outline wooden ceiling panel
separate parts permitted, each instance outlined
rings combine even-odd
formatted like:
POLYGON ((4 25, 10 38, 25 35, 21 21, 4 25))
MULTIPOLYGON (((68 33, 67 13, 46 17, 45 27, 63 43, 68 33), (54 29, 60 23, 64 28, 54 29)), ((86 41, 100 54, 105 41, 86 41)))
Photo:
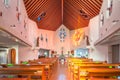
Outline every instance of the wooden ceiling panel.
POLYGON ((61 0, 24 0, 25 8, 26 6, 27 13, 30 19, 34 20, 37 24, 40 29, 55 30, 62 24, 62 11, 61 0), (41 18, 40 16, 43 14, 41 13, 45 13, 45 16, 41 18), (38 18, 39 16, 40 20, 38 20, 38 18))
POLYGON ((89 23, 89 20, 98 14, 100 10, 100 8, 102 4, 103 0, 23 0, 26 8, 27 13, 30 19, 34 20, 37 24, 40 29, 52 30, 54 31, 58 28, 59 28, 61 24, 64 24, 68 29, 72 30, 84 27, 87 27, 89 23), (40 20, 37 19, 40 18, 40 20), (43 14, 44 12, 44 16, 43 14), (42 18, 41 16, 42 14, 42 18))
POLYGON ((69 28, 70 30, 79 29, 77 28, 87 27, 89 23, 89 20, 95 16, 98 15, 102 4, 102 0, 64 0, 64 5, 63 9, 64 7, 63 12, 64 12, 63 19, 63 24, 69 28))

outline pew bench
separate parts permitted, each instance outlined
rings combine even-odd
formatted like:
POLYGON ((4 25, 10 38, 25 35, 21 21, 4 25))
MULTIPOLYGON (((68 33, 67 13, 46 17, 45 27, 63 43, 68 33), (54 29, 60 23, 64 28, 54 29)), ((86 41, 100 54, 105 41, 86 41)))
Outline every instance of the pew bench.
MULTIPOLYGON (((56 70, 56 67, 57 67, 57 62, 58 61, 57 58, 41 58, 41 59, 37 59, 37 60, 29 60, 29 62, 28 63, 33 65, 44 65, 45 66, 47 65, 49 68, 47 68, 48 71, 45 70, 46 71, 45 73, 48 75, 49 74, 48 78, 50 78, 54 70, 56 70)), ((46 68, 45 69, 46 69, 46 68)))
POLYGON ((78 65, 74 65, 73 69, 71 70, 72 74, 75 79, 76 80, 80 77, 78 75, 80 71, 82 68, 83 68, 87 70, 87 69, 94 68, 100 69, 101 68, 106 68, 104 69, 111 68, 117 68, 120 64, 78 64, 80 65, 76 64, 78 65))
POLYGON ((26 78, 0 78, 0 80, 29 80, 26 78))
POLYGON ((117 80, 119 79, 115 79, 109 78, 110 79, 105 78, 91 78, 87 80, 117 80))
POLYGON ((29 64, 25 64, 28 66, 23 65, 24 63, 25 62, 21 61, 21 65, 14 65, 14 67, 35 67, 44 66, 44 73, 46 77, 46 79, 49 79, 51 76, 54 70, 55 72, 57 65, 57 63, 58 59, 56 58, 41 58, 39 59, 30 60, 27 62, 28 61, 24 61, 28 63, 29 64))
POLYGON ((0 75, 1 75, 0 79, 4 78, 8 78, 9 79, 8 75, 9 76, 13 76, 14 77, 10 77, 14 79, 15 78, 27 78, 27 80, 38 79, 42 80, 46 80, 43 73, 44 72, 44 68, 42 67, 40 68, 0 68, 0 75))
POLYGON ((78 74, 79 76, 79 80, 83 79, 87 79, 97 77, 101 77, 101 78, 105 77, 108 78, 120 76, 120 69, 110 68, 86 68, 88 69, 84 68, 81 68, 78 74))
MULTIPOLYGON (((47 79, 48 78, 49 79, 51 77, 52 73, 52 69, 53 65, 50 63, 46 63, 48 64, 43 63, 37 64, 38 63, 34 64, 30 64, 26 66, 24 65, 19 65, 17 66, 23 67, 39 67, 43 66, 44 68, 44 73, 47 79)), ((18 65, 14 65, 16 66, 18 65)))
POLYGON ((10 68, 37 68, 44 67, 44 76, 47 78, 45 79, 49 79, 51 75, 51 71, 52 73, 50 66, 52 65, 50 64, 15 64, 12 66, 3 65, 3 67, 10 68))

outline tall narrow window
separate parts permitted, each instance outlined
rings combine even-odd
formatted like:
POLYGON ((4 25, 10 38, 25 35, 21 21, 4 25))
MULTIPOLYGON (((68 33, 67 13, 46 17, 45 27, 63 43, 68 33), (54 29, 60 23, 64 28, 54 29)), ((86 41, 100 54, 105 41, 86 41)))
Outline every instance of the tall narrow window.
POLYGON ((59 33, 59 37, 61 42, 65 42, 64 41, 66 37, 66 30, 64 28, 60 28, 59 33))
POLYGON ((9 0, 4 0, 4 3, 6 7, 9 7, 9 0))

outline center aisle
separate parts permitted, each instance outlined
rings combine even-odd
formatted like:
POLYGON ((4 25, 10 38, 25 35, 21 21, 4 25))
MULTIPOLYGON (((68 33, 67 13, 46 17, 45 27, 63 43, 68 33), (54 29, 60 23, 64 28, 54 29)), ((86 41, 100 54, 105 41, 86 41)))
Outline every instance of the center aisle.
POLYGON ((72 77, 71 77, 69 72, 67 68, 68 67, 63 64, 58 64, 58 66, 56 70, 56 71, 53 72, 54 74, 53 73, 50 80, 72 80, 72 77))

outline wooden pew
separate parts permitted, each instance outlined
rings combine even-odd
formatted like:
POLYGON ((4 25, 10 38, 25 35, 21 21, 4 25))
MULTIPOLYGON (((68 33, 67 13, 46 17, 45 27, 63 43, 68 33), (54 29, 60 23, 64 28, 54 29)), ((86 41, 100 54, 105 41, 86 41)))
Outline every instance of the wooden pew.
MULTIPOLYGON (((55 71, 57 66, 58 60, 57 58, 43 58, 35 60, 31 60, 27 63, 32 64, 37 64, 38 65, 39 64, 47 66, 46 65, 50 68, 48 68, 47 67, 48 71, 45 70, 47 74, 46 77, 47 75, 49 79, 50 78, 52 74, 52 72, 54 72, 55 71)), ((45 68, 45 69, 46 69, 46 68, 45 68)))
POLYGON ((72 80, 78 80, 79 78, 78 73, 79 75, 79 70, 77 69, 84 68, 114 68, 112 67, 116 68, 115 67, 120 65, 120 64, 109 64, 102 62, 100 62, 96 61, 98 62, 95 61, 93 62, 74 62, 72 66, 71 64, 71 68, 70 72, 72 72, 72 75, 74 79, 72 80))
MULTIPOLYGON (((86 67, 88 66, 85 65, 100 65, 104 63, 105 62, 96 62, 98 63, 94 62, 83 62, 79 63, 74 63, 74 64, 70 66, 70 72, 73 77, 73 78, 77 78, 78 79, 79 78, 78 75, 74 75, 77 74, 79 70, 77 70, 81 67, 79 66, 86 67), (83 65, 84 66, 82 66, 82 65, 83 65)), ((89 66, 87 67, 89 68, 89 66)), ((105 66, 104 65, 104 67, 105 67, 105 66)))
MULTIPOLYGON (((26 78, 30 80, 32 79, 28 77, 34 76, 33 77, 37 76, 42 77, 42 80, 49 80, 50 77, 52 72, 54 72, 51 70, 56 69, 53 67, 57 66, 57 58, 52 59, 50 58, 43 58, 45 59, 31 60, 30 60, 28 64, 14 64, 11 66, 9 66, 5 64, 0 65, 0 66, 4 68, 0 68, 1 69, 0 72, 1 75, 10 75, 11 74, 16 75, 20 76, 18 75, 25 76, 23 75, 29 76, 26 78), (37 74, 41 71, 38 70, 41 68, 43 68, 42 71, 43 69, 42 74, 42 75, 37 74), (35 69, 37 70, 34 72, 31 70, 35 69), (19 69, 15 71, 17 71, 16 73, 14 70, 14 69, 19 69), (23 71, 23 69, 25 69, 29 71, 23 71), (25 73, 20 72, 22 71, 25 73), (29 68, 30 70, 28 70, 29 68)), ((0 78, 0 79, 4 79, 2 78, 0 78)), ((13 77, 12 79, 14 79, 13 77)), ((19 80, 19 78, 17 79, 19 80)), ((20 79, 22 80, 22 78, 20 79)))
POLYGON ((51 76, 53 71, 56 69, 57 65, 57 60, 59 59, 55 58, 40 58, 42 59, 38 59, 34 60, 36 59, 32 60, 29 60, 28 63, 29 64, 33 66, 40 66, 41 65, 45 67, 44 69, 46 70, 44 70, 46 78, 48 78, 48 80, 51 76))
POLYGON ((92 77, 105 77, 109 78, 113 76, 120 76, 120 69, 112 68, 81 68, 78 74, 79 75, 79 79, 78 80, 84 79, 88 79, 92 77))
MULTIPOLYGON (((88 64, 92 63, 93 65, 93 63, 92 59, 88 59, 84 58, 81 59, 77 58, 69 58, 67 59, 68 67, 69 71, 73 66, 75 64, 83 64, 81 63, 85 64, 85 63, 87 64, 90 63, 88 64)), ((94 63, 96 63, 95 61, 94 63)))
POLYGON ((55 58, 40 58, 42 59, 31 60, 30 59, 28 63, 31 64, 51 64, 51 66, 49 66, 53 69, 55 68, 52 68, 57 66, 57 60, 59 59, 55 58))
POLYGON ((91 78, 87 80, 117 80, 119 79, 115 79, 109 78, 110 79, 105 78, 91 78))
POLYGON ((115 68, 119 66, 120 64, 80 64, 78 65, 74 65, 73 74, 73 78, 74 76, 76 80, 77 79, 80 77, 78 75, 80 71, 83 67, 84 69, 95 68, 107 68, 105 69, 110 68, 115 68))
POLYGON ((7 68, 38 68, 43 67, 44 68, 44 72, 43 73, 47 80, 48 78, 49 80, 50 74, 50 66, 49 68, 50 64, 14 64, 13 66, 9 66, 5 65, 7 66, 3 65, 1 65, 7 68))
MULTIPOLYGON (((68 62, 68 69, 69 69, 70 73, 71 76, 73 76, 73 79, 75 76, 78 77, 78 76, 74 75, 76 73, 74 69, 74 65, 79 65, 79 64, 82 65, 82 64, 102 64, 103 62, 99 62, 98 61, 97 62, 95 61, 93 62, 92 59, 86 59, 86 58, 82 58, 82 59, 76 59, 74 58, 74 59, 68 59, 67 63, 68 62)), ((78 72, 78 71, 77 72, 78 72)), ((74 80, 74 79, 73 80, 74 80)))
POLYGON ((0 78, 0 80, 29 80, 26 78, 0 78))
POLYGON ((78 65, 80 70, 80 68, 116 68, 119 66, 120 66, 120 64, 110 64, 104 63, 106 64, 80 64, 78 65))
MULTIPOLYGON (((1 79, 5 77, 5 76, 9 76, 13 75, 19 77, 17 78, 21 77, 19 78, 23 77, 24 79, 24 77, 28 79, 26 80, 32 80, 32 78, 36 78, 40 79, 41 77, 41 80, 46 80, 43 73, 44 71, 44 67, 36 68, 12 68, 8 67, 10 68, 0 68, 0 75, 4 77, 1 77, 0 79, 1 79)), ((14 77, 13 78, 14 80, 14 77)))
MULTIPOLYGON (((118 69, 117 68, 118 72, 113 72, 117 70, 114 68, 120 65, 120 64, 106 64, 106 62, 91 61, 88 60, 88 61, 84 59, 84 61, 79 60, 81 59, 78 59, 74 60, 76 59, 72 60, 72 59, 68 61, 69 67, 68 67, 70 72, 72 72, 73 76, 73 80, 87 80, 85 79, 93 80, 98 80, 96 79, 100 80, 115 80, 117 79, 113 79, 109 78, 109 79, 103 77, 107 77, 116 76, 120 75, 119 72, 120 74, 120 70, 118 69), (105 69, 107 69, 108 70, 109 68, 109 72, 104 73, 104 70, 103 73, 100 73, 99 71, 95 73, 94 71, 93 73, 88 71, 83 71, 84 68, 84 70, 95 69, 93 68, 100 70, 101 68, 101 71, 105 69), (96 73, 97 75, 96 76, 95 75, 96 73), (95 77, 98 76, 96 77, 100 77, 98 78, 95 77), (89 72, 89 76, 88 74, 89 72), (94 72, 95 74, 93 74, 94 72), (83 75, 85 76, 82 76, 83 75), (91 78, 92 76, 92 79, 91 78)), ((95 70, 90 70, 93 71, 95 70)))

